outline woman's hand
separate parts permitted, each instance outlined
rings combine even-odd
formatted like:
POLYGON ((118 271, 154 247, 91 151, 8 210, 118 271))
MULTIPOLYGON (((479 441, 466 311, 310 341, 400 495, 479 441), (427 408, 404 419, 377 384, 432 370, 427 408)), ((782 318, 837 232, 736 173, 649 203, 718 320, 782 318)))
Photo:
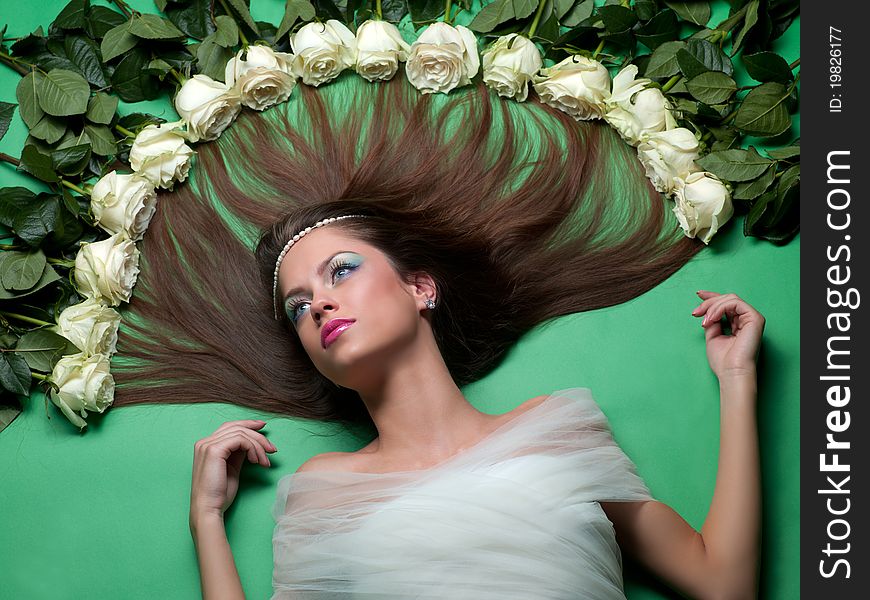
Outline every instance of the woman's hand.
POLYGON ((703 290, 697 292, 703 302, 691 313, 695 316, 703 316, 702 325, 705 329, 707 358, 711 368, 720 380, 728 376, 755 375, 756 359, 765 322, 764 317, 750 305, 733 293, 723 294, 703 290), (723 334, 720 320, 724 315, 727 319, 731 329, 731 335, 723 334))
POLYGON ((262 434, 254 430, 264 427, 265 422, 254 420, 226 421, 211 435, 196 442, 194 448, 194 460, 192 478, 190 519, 209 513, 213 513, 222 517, 226 509, 232 504, 239 487, 239 477, 245 456, 252 463, 271 466, 266 452, 274 452, 278 449, 262 434))

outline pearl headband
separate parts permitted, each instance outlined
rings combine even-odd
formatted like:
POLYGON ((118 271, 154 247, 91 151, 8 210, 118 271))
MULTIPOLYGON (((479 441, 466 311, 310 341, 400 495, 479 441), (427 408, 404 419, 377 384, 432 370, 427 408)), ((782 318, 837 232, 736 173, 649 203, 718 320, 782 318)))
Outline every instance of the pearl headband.
POLYGON ((281 264, 289 249, 300 239, 315 229, 336 221, 347 218, 358 217, 362 218, 369 215, 358 215, 346 215, 324 219, 315 223, 315 224, 302 230, 293 236, 284 247, 278 256, 275 267, 273 282, 273 307, 275 311, 275 319, 279 320, 277 296, 278 275, 281 264))

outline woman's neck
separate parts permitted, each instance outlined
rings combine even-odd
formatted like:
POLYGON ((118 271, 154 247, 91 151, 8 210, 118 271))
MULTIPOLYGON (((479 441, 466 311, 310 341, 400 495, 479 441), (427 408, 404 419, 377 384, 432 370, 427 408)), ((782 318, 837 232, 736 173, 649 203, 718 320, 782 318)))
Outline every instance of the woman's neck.
POLYGON ((494 417, 479 411, 468 402, 454 381, 433 339, 428 336, 419 336, 417 343, 406 349, 388 365, 382 365, 379 380, 371 373, 371 381, 358 390, 378 431, 378 438, 369 449, 393 460, 418 461, 424 465, 448 457, 478 441, 490 425, 494 417))

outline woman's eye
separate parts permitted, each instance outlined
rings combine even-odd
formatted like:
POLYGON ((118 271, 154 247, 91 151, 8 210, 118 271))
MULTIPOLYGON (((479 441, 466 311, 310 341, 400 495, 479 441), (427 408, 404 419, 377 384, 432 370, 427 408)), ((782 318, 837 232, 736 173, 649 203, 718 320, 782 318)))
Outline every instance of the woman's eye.
POLYGON ((300 307, 309 303, 305 302, 299 302, 289 306, 288 309, 289 317, 291 321, 295 322, 299 319, 299 314, 297 311, 300 307))
POLYGON ((346 263, 340 263, 334 266, 332 273, 333 275, 333 281, 338 274, 345 271, 349 272, 353 269, 354 265, 346 263))
MULTIPOLYGON (((333 281, 337 278, 343 278, 358 265, 348 263, 341 263, 334 265, 331 272, 333 281), (348 273, 341 274, 346 271, 348 273)), ((287 310, 289 319, 295 323, 301 316, 300 308, 310 303, 303 301, 296 301, 298 302, 288 304, 287 310)))

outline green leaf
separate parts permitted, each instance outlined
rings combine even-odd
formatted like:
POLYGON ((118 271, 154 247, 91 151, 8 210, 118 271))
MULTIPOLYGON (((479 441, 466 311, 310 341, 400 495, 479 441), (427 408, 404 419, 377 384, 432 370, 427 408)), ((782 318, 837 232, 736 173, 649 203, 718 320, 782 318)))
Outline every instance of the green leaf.
POLYGON ((594 4, 593 0, 581 0, 562 18, 560 22, 562 26, 569 27, 574 27, 591 16, 594 9, 594 4))
POLYGON ((37 195, 26 188, 18 186, 0 188, 0 223, 9 228, 13 227, 14 220, 16 215, 28 209, 35 199, 37 195))
MULTIPOLYGON (((21 336, 15 348, 17 354, 23 357, 31 370, 47 373, 51 373, 59 359, 66 353, 70 346, 76 347, 70 340, 46 328, 29 331, 21 336)), ((82 350, 76 348, 77 352, 82 350)))
POLYGON ((115 115, 119 101, 118 97, 101 92, 96 92, 94 96, 90 98, 86 113, 86 118, 93 123, 104 124, 110 124, 115 115))
POLYGON ((635 35, 637 39, 651 49, 654 50, 666 42, 677 39, 679 32, 679 26, 676 14, 672 10, 666 9, 658 13, 643 26, 638 28, 635 35))
POLYGON ((700 26, 705 26, 711 17, 711 8, 708 1, 692 1, 678 2, 665 0, 664 4, 670 8, 685 20, 700 26))
POLYGON ((48 144, 53 144, 63 136, 67 129, 64 120, 44 114, 43 118, 39 121, 35 127, 31 128, 30 134, 34 137, 44 141, 48 144))
POLYGON ((167 39, 184 38, 184 33, 180 30, 170 21, 154 14, 142 13, 133 17, 130 22, 128 28, 129 33, 140 38, 162 40, 167 39))
POLYGON ((599 8, 598 13, 605 25, 605 29, 608 33, 615 34, 624 32, 632 28, 637 22, 637 16, 629 9, 619 5, 606 5, 599 8))
POLYGON ((735 55, 739 52, 748 33, 758 22, 758 13, 760 0, 751 0, 745 6, 746 10, 746 14, 743 27, 734 39, 732 45, 731 56, 735 55))
POLYGON ((108 77, 103 67, 98 44, 84 35, 68 35, 64 40, 64 50, 69 59, 81 72, 90 84, 98 88, 103 88, 109 85, 108 77))
POLYGON ((733 66, 731 61, 718 46, 706 40, 693 39, 687 42, 686 48, 677 53, 677 58, 682 72, 689 79, 708 71, 720 71, 729 76, 733 76, 733 66))
POLYGON ((776 82, 785 84, 789 84, 793 79, 792 71, 789 67, 788 63, 780 56, 772 52, 758 52, 758 53, 742 56, 743 62, 748 74, 754 79, 760 82, 776 82))
POLYGON ((16 104, 4 102, 0 102, 0 141, 5 135, 9 128, 16 104))
POLYGON ((214 40, 214 33, 204 40, 196 49, 196 54, 199 72, 219 81, 224 81, 225 77, 225 66, 227 62, 233 55, 232 51, 218 45, 214 40))
POLYGON ((31 71, 20 80, 16 88, 16 95, 19 105, 19 113, 22 119, 25 123, 31 129, 37 125, 44 115, 44 111, 40 108, 36 91, 41 84, 44 78, 43 74, 37 71, 31 71))
POLYGON ((286 0, 284 14, 277 31, 276 40, 281 38, 290 31, 297 20, 300 19, 305 22, 313 20, 315 15, 315 10, 309 0, 286 0))
POLYGON ((639 20, 643 21, 647 21, 653 18, 653 17, 658 11, 655 0, 637 0, 634 5, 635 12, 639 20))
POLYGON ((13 227, 19 237, 32 247, 39 247, 47 236, 54 231, 58 216, 61 211, 59 195, 42 193, 37 196, 36 201, 23 212, 15 216, 13 227))
POLYGON ((766 137, 778 135, 789 129, 791 122, 785 101, 788 97, 788 91, 782 84, 769 82, 752 89, 745 97, 738 111, 733 124, 744 133, 761 137, 766 137))
POLYGON ((59 208, 54 224, 54 230, 46 243, 48 248, 57 249, 61 249, 65 248, 79 240, 82 236, 83 232, 83 226, 81 221, 67 210, 59 208))
POLYGON ((658 78, 671 77, 679 72, 679 65, 676 54, 687 46, 686 42, 680 41, 672 41, 661 44, 652 54, 645 72, 645 76, 651 78, 658 78))
MULTIPOLYGON (((105 156, 113 155, 116 151, 116 140, 111 130, 107 125, 86 123, 84 125, 83 132, 90 143, 94 154, 105 156)), ((113 97, 116 103, 118 99, 113 97)))
POLYGON ((211 6, 212 0, 190 0, 183 5, 173 4, 166 9, 160 9, 172 23, 182 31, 186 36, 200 40, 214 32, 215 28, 211 18, 211 6))
MULTIPOLYGON (((539 0, 512 0, 514 14, 516 19, 524 19, 532 15, 537 9, 539 5, 539 0)), ((557 18, 560 18, 570 7, 571 2, 562 2, 563 6, 558 6, 558 0, 557 1, 555 8, 557 18)))
POLYGON ((139 38, 130 33, 129 28, 129 23, 125 22, 110 29, 105 35, 101 43, 101 52, 104 62, 107 62, 114 58, 123 54, 138 44, 139 38))
POLYGON ((735 81, 730 77, 721 72, 715 71, 711 71, 701 74, 689 80, 686 84, 691 95, 698 100, 707 104, 718 104, 724 102, 730 98, 737 88, 735 81))
POLYGON ((758 237, 777 243, 784 243, 799 230, 799 191, 800 169, 799 165, 795 165, 782 174, 776 187, 768 190, 754 202, 744 222, 744 235, 758 237))
POLYGON ((260 32, 249 11, 248 7, 243 0, 227 0, 228 3, 241 18, 246 25, 259 35, 260 32))
MULTIPOLYGON (((538 4, 536 0, 514 0, 514 11, 518 19, 521 19, 531 15, 537 8, 538 4), (530 6, 529 13, 522 16, 521 15, 525 9, 519 9, 517 8, 523 4, 530 6)), ((557 19, 561 20, 567 12, 571 9, 574 4, 575 0, 554 0, 554 9, 557 19)))
MULTIPOLYGON (((46 264, 41 277, 37 284, 30 289, 22 293, 15 293, 6 290, 0 285, 0 300, 6 300, 24 297, 34 293, 51 284, 62 279, 52 267, 50 264, 46 264)), ((6 253, 0 253, 0 272, 2 269, 3 257, 6 253)))
POLYGON ((703 169, 713 173, 722 179, 733 182, 749 181, 759 176, 771 165, 772 161, 760 156, 754 148, 750 146, 749 150, 736 149, 712 152, 695 162, 703 169))
POLYGON ((47 182, 57 182, 58 178, 53 169, 50 156, 44 155, 33 145, 26 145, 22 151, 20 160, 19 169, 29 173, 41 180, 47 182))
MULTIPOLYGON (((215 18, 216 25, 216 29, 213 35, 213 39, 215 43, 224 48, 230 49, 237 45, 239 41, 239 33, 238 26, 232 18, 226 15, 221 15, 215 18)), ((312 8, 312 16, 313 14, 313 6, 312 8)))
POLYGON ((770 157, 779 160, 787 160, 800 157, 800 146, 795 145, 785 147, 776 149, 767 149, 766 152, 770 157))
POLYGON ((54 21, 54 25, 62 29, 70 29, 83 28, 85 25, 85 13, 87 5, 86 0, 71 0, 60 12, 54 21))
POLYGON ((104 38, 107 32, 113 28, 126 23, 126 19, 121 14, 103 6, 92 6, 88 14, 85 24, 85 32, 93 39, 98 40, 104 38))
POLYGON ((32 252, 8 251, 3 252, 5 258, 0 273, 0 279, 4 288, 11 291, 22 291, 30 289, 37 284, 46 264, 46 256, 40 249, 32 252))
POLYGON ((0 405, 0 433, 13 422, 22 412, 20 406, 4 405, 0 405))
POLYGON ((55 170, 67 176, 77 175, 80 174, 87 164, 91 156, 91 147, 90 143, 84 143, 57 150, 52 153, 52 160, 55 170))
POLYGON ((37 95, 40 107, 47 113, 54 116, 68 116, 86 113, 90 92, 89 83, 80 75, 71 71, 55 69, 46 74, 42 82, 37 89, 37 95))
POLYGON ((510 19, 514 18, 514 8, 512 0, 495 0, 481 9, 468 26, 470 30, 482 33, 489 33, 498 25, 510 19))
POLYGON ((775 177, 776 169, 776 165, 772 164, 758 177, 752 180, 738 183, 734 188, 732 198, 739 200, 752 200, 764 193, 773 181, 775 177))
POLYGON ((539 26, 534 35, 531 39, 540 41, 547 44, 552 44, 559 36, 559 23, 554 12, 552 10, 552 4, 550 10, 544 9, 539 26))
POLYGON ((29 391, 31 379, 31 372, 24 359, 13 352, 0 352, 0 384, 5 389, 15 394, 22 395, 27 395, 29 391))
POLYGON ((157 96, 159 91, 158 80, 145 70, 150 60, 150 55, 141 48, 136 48, 128 53, 119 63, 111 77, 113 89, 123 102, 136 102, 153 99, 157 96))

